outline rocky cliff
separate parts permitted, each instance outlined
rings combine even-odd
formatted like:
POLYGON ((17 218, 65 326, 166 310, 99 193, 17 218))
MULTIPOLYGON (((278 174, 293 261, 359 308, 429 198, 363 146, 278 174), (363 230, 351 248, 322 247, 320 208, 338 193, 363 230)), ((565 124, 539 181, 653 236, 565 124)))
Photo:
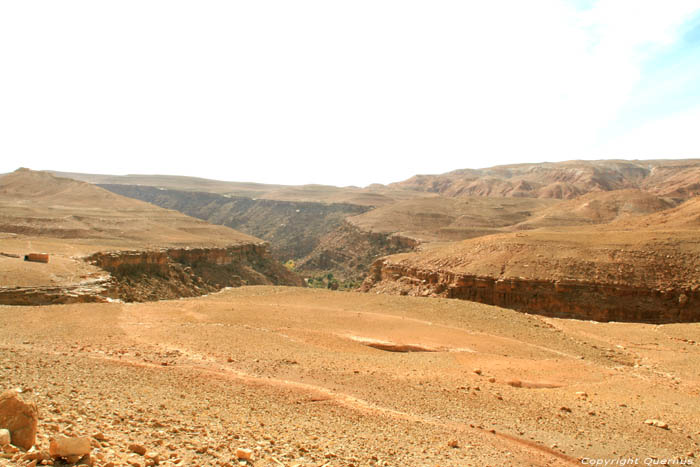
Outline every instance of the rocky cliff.
POLYGON ((473 301, 545 316, 580 319, 584 320, 656 323, 700 322, 700 293, 697 285, 690 287, 680 287, 654 288, 579 280, 544 280, 517 278, 501 278, 457 273, 447 270, 428 270, 392 263, 390 259, 383 258, 375 262, 362 286, 361 291, 416 296, 452 298, 473 301))
POLYGON ((272 255, 281 261, 298 260, 310 254, 318 245, 322 237, 336 229, 346 217, 363 213, 371 207, 344 203, 327 203, 283 201, 224 195, 214 193, 196 192, 135 185, 105 184, 100 186, 118 194, 144 201, 219 225, 227 226, 269 242, 272 255))
POLYGON ((417 247, 418 241, 409 237, 386 233, 364 231, 346 220, 333 231, 323 236, 314 250, 308 255, 297 263, 297 270, 306 274, 315 275, 330 271, 342 280, 358 281, 362 280, 373 262, 379 257, 396 253, 410 251, 417 247))
POLYGON ((302 279, 285 268, 272 258, 265 243, 232 246, 225 248, 173 248, 154 251, 125 251, 93 254, 85 260, 109 272, 112 279, 106 295, 126 301, 141 301, 167 299, 207 294, 224 288, 245 285, 280 285, 303 286, 302 279))

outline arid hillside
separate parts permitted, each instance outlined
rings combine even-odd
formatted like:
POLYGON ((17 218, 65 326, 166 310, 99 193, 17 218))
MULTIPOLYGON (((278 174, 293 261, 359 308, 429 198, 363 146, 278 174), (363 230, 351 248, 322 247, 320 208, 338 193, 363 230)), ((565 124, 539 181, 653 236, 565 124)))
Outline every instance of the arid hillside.
POLYGON ((660 196, 682 201, 700 193, 700 159, 687 160, 655 160, 635 161, 613 160, 589 161, 569 161, 565 162, 509 165, 473 170, 469 169, 459 170, 439 175, 417 175, 405 181, 391 184, 390 187, 434 193, 449 197, 478 196, 519 197, 570 199, 592 192, 628 189, 641 189, 660 196))
POLYGON ((551 228, 611 223, 620 220, 631 220, 638 216, 659 212, 672 208, 674 205, 671 201, 641 190, 628 189, 600 192, 593 192, 567 201, 556 203, 550 207, 539 211, 525 221, 513 225, 512 230, 519 230, 541 228, 551 228))
POLYGON ((214 193, 227 196, 295 202, 326 203, 342 203, 363 206, 379 206, 392 203, 399 200, 433 196, 428 193, 421 193, 414 190, 405 190, 379 185, 374 185, 364 188, 352 187, 338 187, 326 185, 274 185, 254 183, 223 181, 181 176, 145 175, 129 175, 119 176, 49 171, 59 176, 101 185, 125 185, 148 186, 171 190, 214 193))
MULTIPOLYGON (((292 466, 576 466, 584 459, 646 458, 681 460, 700 455, 696 414, 700 411, 700 324, 651 325, 627 323, 598 323, 547 318, 469 302, 276 287, 242 287, 199 298, 149 303, 76 304, 45 307, 0 307, 0 373, 1 389, 21 389, 21 397, 38 405, 37 455, 48 457, 49 439, 62 435, 88 437, 88 452, 95 467, 148 465, 157 457, 160 466, 238 466, 240 456, 248 456, 255 467, 292 466)), ((22 450, 0 460, 0 465, 27 465, 22 450)))
POLYGON ((248 283, 266 283, 301 284, 300 280, 271 258, 263 241, 226 227, 212 225, 176 212, 117 195, 90 184, 25 169, 0 177, 0 235, 2 239, 0 261, 0 303, 43 303, 104 300, 107 296, 132 300, 161 298, 196 295, 219 289, 224 286, 248 283), (21 261, 28 253, 47 253, 51 259, 46 264, 21 261))
POLYGON ((387 186, 375 185, 362 189, 353 187, 340 188, 315 185, 294 187, 242 184, 181 177, 137 176, 114 177, 72 174, 94 182, 114 182, 103 186, 115 192, 177 210, 213 223, 227 225, 268 241, 276 258, 285 262, 290 260, 298 272, 312 279, 332 274, 349 288, 363 279, 372 263, 381 256, 414 250, 420 244, 431 250, 429 243, 462 240, 514 231, 597 225, 620 221, 631 222, 637 217, 669 210, 700 190, 697 176, 700 166, 699 160, 661 161, 582 161, 504 166, 478 170, 463 170, 435 176, 417 176, 407 181, 387 186), (160 183, 164 186, 143 186, 147 183, 160 183))
POLYGON ((270 243, 272 252, 280 261, 297 260, 310 254, 318 244, 320 237, 336 229, 346 217, 366 212, 370 207, 353 204, 280 201, 210 193, 167 189, 135 185, 112 184, 100 186, 115 193, 148 202, 167 209, 173 209, 190 216, 205 220, 210 223, 230 227, 253 235, 270 243))
POLYGON ((657 322, 700 321, 700 248, 697 226, 700 211, 697 199, 692 199, 676 208, 640 217, 635 217, 597 226, 540 230, 489 236, 450 244, 424 248, 421 252, 393 256, 377 261, 364 285, 364 290, 415 295, 461 298, 553 316, 600 320, 657 322))
POLYGON ((431 197, 396 202, 347 219, 351 224, 364 231, 389 234, 396 234, 414 239, 419 242, 444 241, 461 240, 501 232, 503 228, 524 222, 548 207, 559 204, 556 200, 468 197, 460 198, 431 197))

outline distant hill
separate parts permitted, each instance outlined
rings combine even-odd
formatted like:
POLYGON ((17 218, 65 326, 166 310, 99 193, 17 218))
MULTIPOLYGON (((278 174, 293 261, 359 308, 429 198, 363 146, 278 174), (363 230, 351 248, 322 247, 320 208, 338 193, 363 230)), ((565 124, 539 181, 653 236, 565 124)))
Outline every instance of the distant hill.
POLYGON ((603 224, 653 213, 672 208, 674 204, 670 201, 647 192, 635 189, 627 189, 601 192, 592 192, 573 199, 560 202, 538 212, 530 218, 512 226, 514 230, 541 228, 553 228, 582 225, 603 224))
POLYGON ((259 239, 222 226, 216 226, 182 214, 176 211, 163 209, 147 203, 118 195, 88 183, 55 176, 49 173, 22 169, 0 177, 0 231, 42 237, 69 238, 89 241, 98 249, 111 245, 122 248, 143 248, 185 246, 213 247, 249 243, 262 243, 259 239))
POLYGON ((438 194, 449 197, 478 196, 517 197, 572 199, 591 192, 630 189, 641 189, 662 197, 668 197, 678 201, 700 194, 700 159, 685 160, 658 160, 636 161, 614 160, 586 161, 571 161, 555 163, 538 163, 497 166, 483 169, 463 169, 439 175, 417 175, 407 180, 389 185, 390 187, 438 194))

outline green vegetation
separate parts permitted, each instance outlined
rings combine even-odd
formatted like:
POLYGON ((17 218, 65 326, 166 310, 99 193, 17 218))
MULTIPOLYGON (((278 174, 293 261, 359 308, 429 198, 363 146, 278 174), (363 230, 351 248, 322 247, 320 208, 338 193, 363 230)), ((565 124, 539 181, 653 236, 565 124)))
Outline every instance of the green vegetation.
POLYGON ((361 279, 344 279, 340 280, 334 277, 335 276, 331 273, 310 277, 306 279, 308 286, 312 288, 321 288, 335 290, 350 290, 358 288, 361 284, 361 279))

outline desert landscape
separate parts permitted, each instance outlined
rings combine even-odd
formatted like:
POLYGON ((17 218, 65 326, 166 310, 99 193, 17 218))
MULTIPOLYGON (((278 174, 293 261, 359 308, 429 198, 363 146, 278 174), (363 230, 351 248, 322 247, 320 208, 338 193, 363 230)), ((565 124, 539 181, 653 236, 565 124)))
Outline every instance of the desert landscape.
POLYGON ((592 161, 505 166, 415 177, 397 184, 354 187, 264 185, 167 176, 116 176, 19 170, 0 176, 0 412, 0 465, 185 466, 501 466, 626 465, 692 465, 700 454, 700 218, 698 160, 592 161))

